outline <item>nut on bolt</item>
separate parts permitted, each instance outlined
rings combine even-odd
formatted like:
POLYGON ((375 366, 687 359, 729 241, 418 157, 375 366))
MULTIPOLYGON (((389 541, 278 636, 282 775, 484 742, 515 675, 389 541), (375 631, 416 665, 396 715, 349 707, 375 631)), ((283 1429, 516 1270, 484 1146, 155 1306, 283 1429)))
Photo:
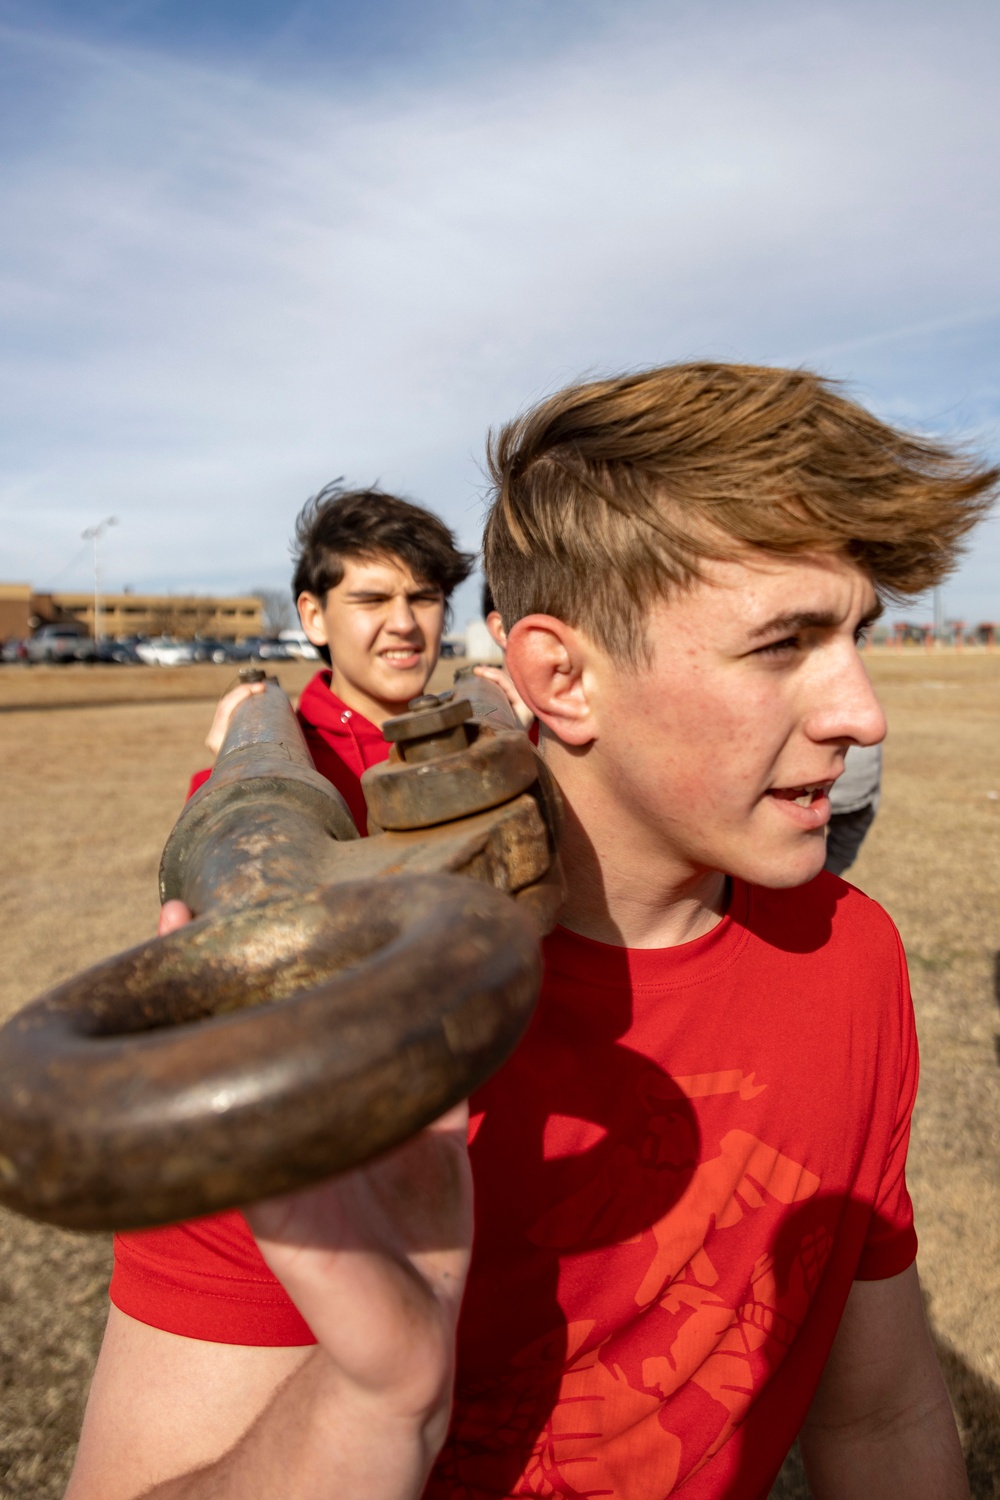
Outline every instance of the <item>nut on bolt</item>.
POLYGON ((384 738, 393 743, 400 758, 406 763, 416 763, 439 759, 466 749, 471 739, 465 725, 474 712, 468 699, 454 697, 450 691, 440 696, 426 694, 410 700, 408 712, 385 721, 382 727, 384 738))

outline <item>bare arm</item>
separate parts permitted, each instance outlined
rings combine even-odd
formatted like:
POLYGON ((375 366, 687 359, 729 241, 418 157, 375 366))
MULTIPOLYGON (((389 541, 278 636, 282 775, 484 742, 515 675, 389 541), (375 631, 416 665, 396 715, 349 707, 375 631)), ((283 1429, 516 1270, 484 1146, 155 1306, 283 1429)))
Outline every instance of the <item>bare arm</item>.
POLYGON ((307 1192, 257 1205, 247 1213, 262 1251, 320 1341, 316 1348, 275 1350, 208 1344, 153 1330, 113 1310, 94 1380, 67 1500, 133 1500, 143 1494, 161 1500, 274 1500, 311 1500, 355 1494, 374 1500, 417 1500, 446 1432, 450 1413, 455 1331, 471 1241, 471 1187, 465 1143, 465 1110, 458 1110, 403 1147, 369 1167, 307 1192))
POLYGON ((828 1362, 801 1435, 803 1459, 815 1500, 961 1500, 968 1500, 969 1488, 953 1415, 927 1327, 915 1265, 884 1281, 855 1282, 828 1362))
POLYGON ((67 1500, 101 1495, 117 1500, 142 1494, 165 1477, 215 1461, 239 1440, 273 1398, 278 1388, 312 1354, 312 1348, 248 1348, 180 1337, 140 1323, 111 1306, 90 1395, 67 1500))
MULTIPOLYGON (((317 1348, 277 1349, 212 1344, 152 1329, 112 1309, 93 1384, 67 1500, 274 1500, 312 1500, 358 1494, 368 1500, 417 1500, 445 1435, 450 1415, 455 1333, 471 1245, 472 1190, 466 1143, 467 1112, 462 1106, 404 1146, 364 1168, 299 1194, 255 1205, 246 1212, 262 1253, 319 1340, 317 1348)), ((168 902, 161 913, 160 933, 182 926, 190 915, 180 902, 168 902)))

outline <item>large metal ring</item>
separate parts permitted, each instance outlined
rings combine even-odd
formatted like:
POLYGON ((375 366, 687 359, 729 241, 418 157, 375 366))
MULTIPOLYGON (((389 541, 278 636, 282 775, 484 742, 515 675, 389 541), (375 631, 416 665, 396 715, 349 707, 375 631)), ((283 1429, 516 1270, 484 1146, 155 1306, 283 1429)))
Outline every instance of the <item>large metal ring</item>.
POLYGON ((7 1022, 0 1043, 0 1198, 25 1215, 78 1229, 143 1227, 208 1213, 296 1188, 358 1165, 402 1141, 467 1095, 513 1050, 531 1016, 540 977, 537 928, 507 895, 461 876, 433 875, 326 887, 267 905, 207 916, 174 935, 138 947, 51 991, 7 1022))

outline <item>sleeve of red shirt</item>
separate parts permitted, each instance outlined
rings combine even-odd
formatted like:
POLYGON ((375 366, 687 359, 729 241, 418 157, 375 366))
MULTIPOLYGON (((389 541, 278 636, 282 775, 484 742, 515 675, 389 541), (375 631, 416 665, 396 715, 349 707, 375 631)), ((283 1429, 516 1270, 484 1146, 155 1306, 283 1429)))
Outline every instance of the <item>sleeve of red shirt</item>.
POLYGON ((919 1067, 917 1038, 906 963, 901 941, 895 933, 899 976, 899 1020, 900 1050, 898 1099, 893 1129, 878 1196, 874 1204, 869 1231, 856 1274, 857 1280, 882 1280, 899 1274, 912 1264, 917 1254, 917 1238, 914 1226, 912 1205, 905 1178, 905 1167, 910 1135, 911 1118, 917 1091, 919 1067))
MULTIPOLYGON (((297 1347, 316 1343, 311 1330, 265 1262, 243 1215, 235 1210, 156 1229, 119 1233, 114 1236, 114 1264, 109 1298, 120 1311, 144 1324, 185 1337, 218 1343, 262 1347, 297 1347)), ((469 1123, 470 1142, 483 1118, 481 1114, 469 1123)))
POLYGON ((201 786, 205 784, 212 774, 212 767, 197 771, 193 774, 190 781, 186 797, 188 801, 201 786))
POLYGON ((242 1214, 233 1211, 163 1228, 117 1234, 114 1238, 114 1266, 109 1298, 119 1310, 142 1323, 177 1335, 213 1342, 252 1346, 288 1347, 315 1344, 312 1332, 264 1261, 242 1214))

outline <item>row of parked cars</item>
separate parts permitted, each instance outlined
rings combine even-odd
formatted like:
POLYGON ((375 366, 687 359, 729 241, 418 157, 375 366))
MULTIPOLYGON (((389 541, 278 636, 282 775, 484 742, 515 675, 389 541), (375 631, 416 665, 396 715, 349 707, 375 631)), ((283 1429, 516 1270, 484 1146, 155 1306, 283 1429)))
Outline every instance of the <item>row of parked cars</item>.
POLYGON ((300 631, 284 631, 277 637, 256 637, 237 642, 212 639, 178 640, 173 638, 136 636, 96 641, 75 624, 42 625, 29 639, 8 641, 0 654, 4 662, 53 663, 69 662, 140 663, 147 665, 170 666, 202 662, 220 663, 318 658, 319 654, 300 631))

